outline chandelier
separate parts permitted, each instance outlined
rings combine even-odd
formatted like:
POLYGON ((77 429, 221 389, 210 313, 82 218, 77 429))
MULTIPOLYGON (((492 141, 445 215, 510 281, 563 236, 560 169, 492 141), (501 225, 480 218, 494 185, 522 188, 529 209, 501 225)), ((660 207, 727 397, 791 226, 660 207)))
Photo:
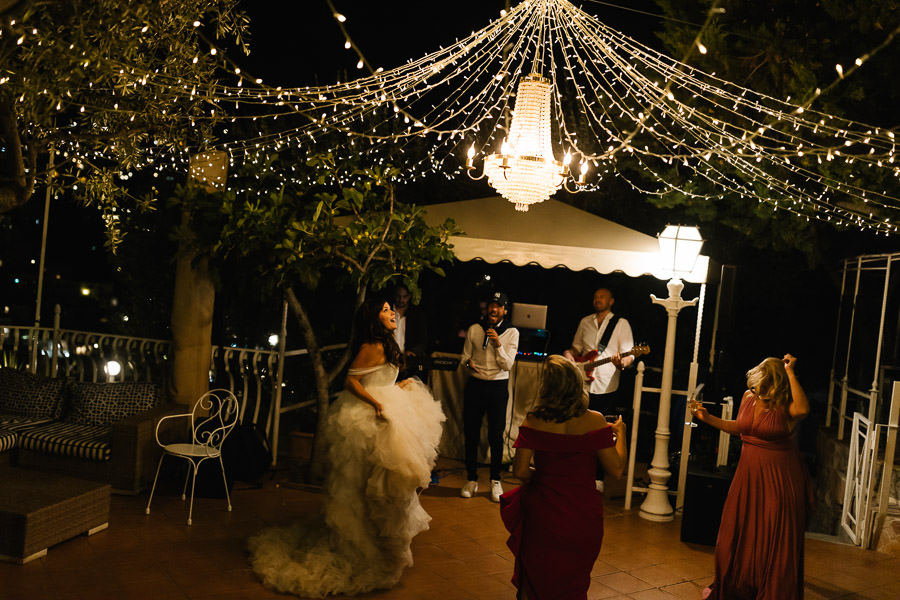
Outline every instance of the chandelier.
MULTIPOLYGON (((530 205, 546 200, 568 181, 571 153, 567 152, 562 162, 556 160, 552 150, 551 129, 551 98, 553 87, 548 79, 537 73, 531 73, 519 82, 509 135, 503 142, 499 153, 490 154, 484 158, 482 176, 473 177, 475 152, 474 143, 468 152, 467 169, 470 177, 477 180, 486 176, 490 185, 502 196, 515 204, 516 211, 527 211, 530 205)), ((578 185, 583 184, 587 168, 587 162, 582 162, 578 185)), ((577 191, 566 187, 567 191, 577 191)))

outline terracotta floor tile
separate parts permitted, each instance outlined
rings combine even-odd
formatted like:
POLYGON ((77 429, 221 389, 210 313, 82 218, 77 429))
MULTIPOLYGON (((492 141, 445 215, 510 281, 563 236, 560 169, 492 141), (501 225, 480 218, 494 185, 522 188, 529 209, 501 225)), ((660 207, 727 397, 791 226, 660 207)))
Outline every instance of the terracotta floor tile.
POLYGON ((678 597, 659 589, 651 589, 632 593, 630 595, 633 600, 673 600, 678 597))
POLYGON ((601 583, 595 579, 592 579, 588 594, 588 600, 605 600, 613 598, 618 598, 622 597, 622 593, 614 589, 601 583))
POLYGON ((621 593, 630 594, 634 592, 649 589, 651 585, 625 572, 621 571, 593 578, 601 583, 621 593))
POLYGON ((591 572, 591 576, 595 577, 612 573, 618 572, 619 569, 603 560, 602 558, 598 558, 595 562, 591 572))
POLYGON ((648 583, 655 588, 659 588, 684 581, 683 577, 669 569, 663 564, 653 566, 630 570, 629 574, 648 583))
MULTIPOLYGON (((247 565, 246 538, 267 526, 289 524, 301 516, 319 513, 323 497, 317 488, 267 479, 262 489, 235 486, 232 513, 225 511, 223 499, 196 498, 193 526, 185 525, 187 507, 180 499, 180 484, 159 488, 150 516, 144 514, 148 494, 112 497, 109 529, 92 536, 79 536, 50 548, 47 556, 26 565, 0 564, 0 599, 5 600, 97 600, 126 598, 130 600, 289 600, 293 597, 266 590, 247 565)), ((466 476, 459 461, 440 461, 441 483, 422 492, 421 502, 432 517, 431 528, 413 540, 414 566, 407 570, 396 589, 357 596, 354 600, 511 600, 515 593, 510 581, 514 558, 505 544, 508 535, 500 519, 498 506, 487 499, 488 481, 485 469, 480 482, 482 494, 470 500, 457 496, 466 476)), ((606 502, 605 532, 601 554, 593 568, 589 600, 648 600, 654 598, 697 600, 703 587, 713 581, 713 547, 680 542, 680 517, 669 523, 653 523, 638 517, 639 501, 627 512, 621 499, 606 502)), ((806 540, 806 600, 900 599, 900 558, 817 539, 806 540)), ((504 488, 510 490, 514 483, 504 480, 504 488)), ((350 600, 338 596, 328 600, 350 600)))
POLYGON ((703 589, 706 585, 701 585, 694 582, 683 582, 672 585, 664 586, 661 589, 672 596, 686 600, 699 600, 703 589))

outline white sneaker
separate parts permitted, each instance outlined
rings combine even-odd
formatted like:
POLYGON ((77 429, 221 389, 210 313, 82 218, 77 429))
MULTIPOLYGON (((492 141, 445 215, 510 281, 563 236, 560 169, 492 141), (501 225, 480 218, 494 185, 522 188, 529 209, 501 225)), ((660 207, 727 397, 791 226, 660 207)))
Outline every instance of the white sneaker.
POLYGON ((596 490, 601 492, 602 494, 604 491, 604 481, 602 480, 595 480, 595 484, 596 490))
POLYGON ((504 492, 500 480, 491 480, 491 492, 490 497, 493 502, 500 503, 500 497, 504 492))
POLYGON ((468 481, 462 488, 460 493, 461 497, 466 498, 470 498, 474 496, 478 489, 478 485, 477 481, 468 481))

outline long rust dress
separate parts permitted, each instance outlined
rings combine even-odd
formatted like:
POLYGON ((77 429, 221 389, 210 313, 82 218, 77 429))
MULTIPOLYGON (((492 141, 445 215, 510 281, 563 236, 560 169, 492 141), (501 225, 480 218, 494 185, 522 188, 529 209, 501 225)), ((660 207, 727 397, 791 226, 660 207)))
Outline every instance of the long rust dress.
POLYGON ((755 417, 757 397, 748 393, 741 405, 737 419, 743 445, 739 462, 724 506, 715 552, 715 578, 709 598, 720 600, 792 600, 803 598, 804 578, 803 574, 804 534, 812 493, 808 472, 796 447, 785 408, 763 410, 755 417))
POLYGON ((530 482, 501 495, 501 516, 510 536, 507 543, 516 558, 513 582, 520 591, 527 591, 528 597, 537 600, 585 600, 590 584, 590 574, 601 547, 603 532, 603 514, 602 493, 595 489, 595 474, 598 450, 613 446, 612 427, 607 427, 580 435, 552 433, 522 426, 514 447, 534 449, 535 472, 530 482))

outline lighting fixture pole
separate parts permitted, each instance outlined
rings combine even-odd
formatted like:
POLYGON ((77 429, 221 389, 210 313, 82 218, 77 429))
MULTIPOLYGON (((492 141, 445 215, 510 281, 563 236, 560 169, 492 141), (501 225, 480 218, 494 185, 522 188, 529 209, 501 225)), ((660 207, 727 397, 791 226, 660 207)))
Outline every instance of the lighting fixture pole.
POLYGON ((667 284, 669 297, 661 300, 651 293, 652 303, 663 306, 668 316, 657 426, 655 433, 655 449, 648 474, 651 481, 647 495, 640 508, 639 516, 650 521, 665 522, 673 520, 674 512, 668 498, 668 481, 670 477, 668 454, 670 435, 669 429, 677 318, 683 308, 696 305, 699 299, 687 301, 680 298, 684 285, 678 275, 691 272, 703 242, 697 229, 677 226, 668 226, 659 236, 660 250, 666 269, 673 276, 667 284))

